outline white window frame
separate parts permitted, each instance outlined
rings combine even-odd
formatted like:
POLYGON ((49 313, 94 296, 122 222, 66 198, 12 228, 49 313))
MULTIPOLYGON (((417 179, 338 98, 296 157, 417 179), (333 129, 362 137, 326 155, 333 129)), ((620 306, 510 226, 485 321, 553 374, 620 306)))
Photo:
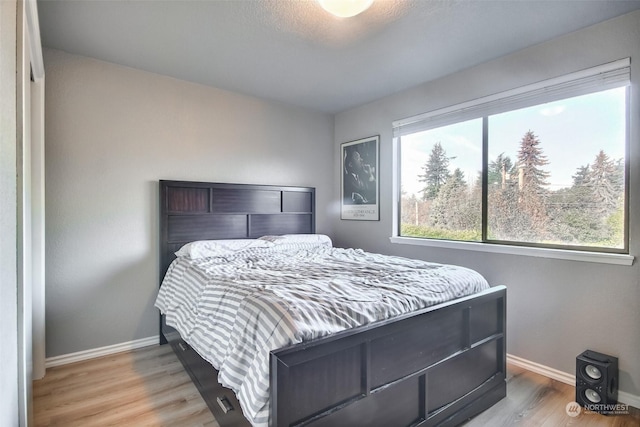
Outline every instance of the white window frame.
POLYGON ((635 257, 629 254, 522 246, 480 242, 473 242, 407 237, 399 235, 399 216, 401 196, 400 187, 400 136, 489 115, 603 90, 629 85, 630 77, 630 57, 566 75, 448 107, 393 122, 392 176, 393 180, 392 195, 393 199, 392 232, 390 239, 392 243, 506 254, 621 265, 632 265, 635 257))

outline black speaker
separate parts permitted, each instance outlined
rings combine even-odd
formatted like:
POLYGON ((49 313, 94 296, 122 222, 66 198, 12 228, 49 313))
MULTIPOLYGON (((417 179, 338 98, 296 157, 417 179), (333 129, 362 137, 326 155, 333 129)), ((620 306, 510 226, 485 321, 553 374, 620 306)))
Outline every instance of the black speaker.
POLYGON ((580 405, 594 412, 605 412, 611 409, 606 405, 616 405, 618 397, 618 358, 589 350, 587 350, 576 357, 576 402, 580 405))

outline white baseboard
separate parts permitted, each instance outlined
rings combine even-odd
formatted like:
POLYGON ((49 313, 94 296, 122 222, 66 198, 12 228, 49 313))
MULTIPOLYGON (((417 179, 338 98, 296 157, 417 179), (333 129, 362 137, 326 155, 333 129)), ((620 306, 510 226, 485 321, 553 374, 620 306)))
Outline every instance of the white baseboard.
POLYGON ((575 386, 575 375, 570 374, 521 358, 513 355, 507 354, 507 362, 513 365, 558 381, 575 386))
MULTIPOLYGON (((153 336, 145 338, 98 348, 53 357, 45 359, 45 368, 64 365, 130 350, 158 344, 159 340, 159 336, 153 336)), ((575 375, 560 371, 513 355, 507 354, 507 363, 564 383, 575 386, 575 375)), ((630 393, 618 391, 618 401, 636 408, 640 408, 640 396, 634 395, 630 393)))
POLYGON ((91 359, 107 355, 109 355, 144 347, 154 345, 159 343, 159 335, 149 337, 132 341, 117 344, 78 352, 53 357, 45 359, 45 368, 64 365, 72 363, 91 359))
MULTIPOLYGON (((507 354, 507 363, 520 367, 527 370, 547 377, 570 385, 575 386, 576 379, 575 375, 560 371, 522 358, 513 355, 507 354)), ((618 390, 618 401, 620 402, 636 408, 640 408, 640 396, 618 390)))

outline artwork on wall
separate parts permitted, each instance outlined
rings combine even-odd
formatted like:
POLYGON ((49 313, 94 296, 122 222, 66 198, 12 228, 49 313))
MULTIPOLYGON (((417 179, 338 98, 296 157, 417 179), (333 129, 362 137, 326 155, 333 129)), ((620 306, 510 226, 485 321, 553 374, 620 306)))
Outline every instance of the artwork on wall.
POLYGON ((373 136, 341 144, 342 167, 341 172, 342 176, 341 185, 341 219, 354 220, 379 220, 379 136, 373 136))

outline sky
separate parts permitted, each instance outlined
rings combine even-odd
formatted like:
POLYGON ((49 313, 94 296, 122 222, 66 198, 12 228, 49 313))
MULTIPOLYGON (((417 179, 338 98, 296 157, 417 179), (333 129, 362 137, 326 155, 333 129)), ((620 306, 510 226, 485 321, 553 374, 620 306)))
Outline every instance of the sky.
MULTIPOLYGON (((626 88, 623 87, 539 105, 496 115, 489 117, 489 162, 493 161, 501 152, 515 163, 520 143, 524 134, 530 130, 539 138, 541 148, 549 163, 542 168, 551 173, 548 190, 556 190, 571 186, 573 177, 578 167, 592 163, 599 151, 603 150, 612 160, 624 158, 626 149, 626 88)), ((424 173, 422 168, 426 163, 435 143, 440 142, 450 160, 449 168, 452 173, 457 167, 463 171, 467 182, 472 183, 482 168, 482 118, 404 136, 401 140, 401 185, 406 194, 418 194, 425 184, 418 181, 418 176, 424 173)))

